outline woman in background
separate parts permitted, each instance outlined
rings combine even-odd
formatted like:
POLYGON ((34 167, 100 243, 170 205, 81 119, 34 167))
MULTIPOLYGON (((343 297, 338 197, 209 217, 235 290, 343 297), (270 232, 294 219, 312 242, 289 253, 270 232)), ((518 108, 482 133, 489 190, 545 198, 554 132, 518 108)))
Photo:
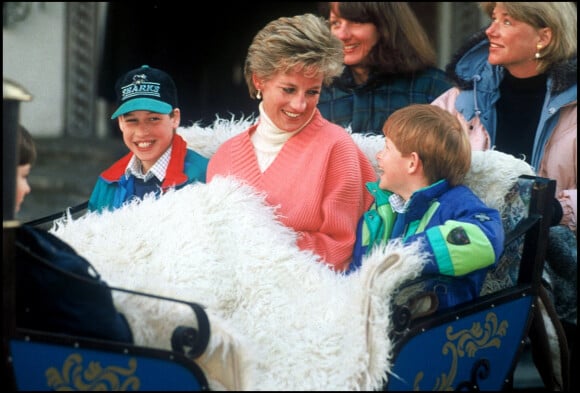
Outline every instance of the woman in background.
POLYGON ((441 69, 436 68, 436 54, 427 35, 410 6, 405 2, 329 2, 320 4, 320 13, 329 20, 331 33, 342 41, 344 71, 329 87, 323 88, 318 106, 322 116, 335 123, 359 133, 371 133, 382 135, 382 128, 387 118, 396 110, 411 104, 428 104, 452 86, 441 69))

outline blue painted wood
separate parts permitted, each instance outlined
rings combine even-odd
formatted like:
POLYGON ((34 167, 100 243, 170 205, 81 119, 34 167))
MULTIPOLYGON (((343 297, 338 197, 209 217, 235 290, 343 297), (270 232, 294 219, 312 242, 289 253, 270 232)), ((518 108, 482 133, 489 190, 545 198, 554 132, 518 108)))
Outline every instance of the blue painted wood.
POLYGON ((394 360, 386 390, 415 390, 432 391, 456 389, 503 390, 507 380, 511 378, 528 324, 533 296, 524 296, 508 302, 467 315, 461 316, 457 320, 439 324, 417 334, 407 341, 394 360))
POLYGON ((32 342, 21 339, 11 339, 10 349, 17 389, 26 391, 53 390, 109 390, 134 391, 143 390, 172 391, 176 390, 191 391, 207 390, 207 383, 204 376, 192 361, 177 361, 170 351, 154 351, 154 356, 146 356, 142 354, 113 352, 109 349, 77 348, 72 346, 43 342, 32 342))

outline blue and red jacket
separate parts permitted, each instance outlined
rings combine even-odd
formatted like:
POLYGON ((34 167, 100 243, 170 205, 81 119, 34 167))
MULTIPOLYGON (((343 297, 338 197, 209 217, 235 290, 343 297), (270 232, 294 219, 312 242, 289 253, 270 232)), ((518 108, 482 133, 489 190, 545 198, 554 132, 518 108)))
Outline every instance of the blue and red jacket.
MULTIPOLYGON (((130 152, 125 156, 117 161, 100 175, 97 181, 89 200, 88 211, 94 211, 113 210, 119 208, 126 202, 136 197, 134 182, 134 176, 126 176, 125 172, 128 164, 134 154, 130 152)), ((173 139, 171 155, 165 177, 161 185, 161 192, 165 192, 170 188, 178 189, 197 181, 205 183, 208 159, 194 151, 187 148, 187 143, 180 135, 175 134, 173 139)))

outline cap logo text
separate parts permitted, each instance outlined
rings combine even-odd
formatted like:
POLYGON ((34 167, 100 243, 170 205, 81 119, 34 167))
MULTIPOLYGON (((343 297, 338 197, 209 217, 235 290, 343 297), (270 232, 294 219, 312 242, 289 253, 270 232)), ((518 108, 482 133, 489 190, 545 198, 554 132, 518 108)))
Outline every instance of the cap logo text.
POLYGON ((133 76, 133 82, 129 85, 122 87, 121 91, 122 95, 121 101, 123 101, 140 96, 148 96, 160 98, 160 84, 153 82, 148 82, 146 74, 137 74, 133 76))

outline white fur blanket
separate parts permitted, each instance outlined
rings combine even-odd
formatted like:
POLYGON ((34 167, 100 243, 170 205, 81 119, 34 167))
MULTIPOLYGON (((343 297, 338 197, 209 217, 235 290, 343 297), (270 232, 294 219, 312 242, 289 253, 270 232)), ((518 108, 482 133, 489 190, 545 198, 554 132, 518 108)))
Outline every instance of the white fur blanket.
MULTIPOLYGON (((249 390, 314 390, 377 389, 389 366, 388 359, 391 348, 387 335, 389 328, 388 294, 404 280, 415 276, 423 261, 414 248, 392 244, 369 257, 360 273, 345 277, 330 270, 311 253, 298 250, 295 244, 295 233, 278 223, 272 210, 250 189, 230 179, 217 178, 209 184, 198 184, 167 194, 158 200, 147 198, 142 203, 129 205, 112 213, 91 214, 56 227, 54 233, 69 243, 92 263, 108 284, 201 303, 206 306, 211 321, 212 338, 206 359, 200 359, 201 366, 217 350, 217 356, 233 357, 234 361, 213 364, 204 368, 214 387, 249 390), (227 370, 233 364, 239 371, 227 370)), ((127 316, 139 345, 169 348, 171 332, 178 324, 195 325, 192 312, 181 306, 120 294, 115 297, 116 305, 127 316)))
MULTIPOLYGON (((168 193, 160 199, 147 198, 140 203, 133 203, 111 213, 89 214, 75 220, 70 218, 59 221, 51 231, 67 242, 92 263, 110 285, 196 302, 205 306, 211 322, 211 340, 206 353, 196 360, 205 371, 212 388, 240 390, 379 390, 388 375, 392 346, 387 334, 391 326, 389 296, 403 281, 416 277, 425 260, 415 245, 404 246, 396 241, 377 249, 366 257, 360 270, 348 277, 330 271, 313 253, 299 250, 295 245, 296 234, 278 222, 274 208, 266 206, 262 195, 232 179, 218 177, 209 184, 198 184, 168 193)), ((128 318, 138 345, 169 349, 172 330, 178 325, 195 325, 192 311, 180 305, 116 293, 115 304, 128 318)), ((516 158, 495 152, 475 154, 469 184, 492 206, 497 203, 521 173, 516 158)), ((217 120, 213 127, 201 128, 196 125, 178 130, 190 146, 209 158, 220 143, 247 127, 252 120, 217 120)), ((374 155, 382 148, 382 137, 352 135, 375 165, 374 155)))

